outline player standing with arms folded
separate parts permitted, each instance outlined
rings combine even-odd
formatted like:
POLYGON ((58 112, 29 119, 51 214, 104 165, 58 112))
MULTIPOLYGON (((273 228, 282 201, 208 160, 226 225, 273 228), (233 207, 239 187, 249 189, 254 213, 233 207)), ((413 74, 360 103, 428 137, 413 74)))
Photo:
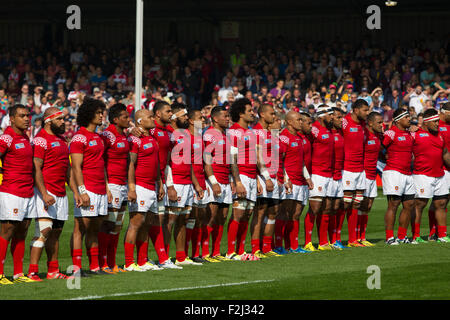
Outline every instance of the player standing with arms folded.
POLYGON ((35 201, 33 187, 34 182, 33 173, 33 151, 28 137, 25 132, 27 131, 30 124, 30 113, 27 107, 17 104, 9 108, 9 113, 11 125, 5 129, 4 133, 0 137, 0 156, 2 163, 3 180, 0 189, 0 221, 1 225, 0 234, 0 284, 5 285, 14 284, 4 276, 4 263, 10 240, 11 240, 11 252, 13 257, 14 269, 13 282, 36 282, 23 274, 23 262, 25 246, 25 240, 28 228, 31 221, 29 216, 35 209, 35 201))

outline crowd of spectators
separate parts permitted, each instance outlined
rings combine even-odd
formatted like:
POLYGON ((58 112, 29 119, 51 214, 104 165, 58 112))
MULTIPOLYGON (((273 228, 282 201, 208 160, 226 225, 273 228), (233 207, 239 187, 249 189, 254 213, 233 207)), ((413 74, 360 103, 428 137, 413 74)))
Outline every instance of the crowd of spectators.
MULTIPOLYGON (((143 106, 150 109, 155 101, 162 99, 186 104, 189 108, 202 109, 205 115, 216 105, 228 105, 242 96, 251 100, 255 108, 265 102, 272 104, 281 116, 291 109, 314 114, 317 107, 323 103, 349 110, 356 99, 361 98, 368 102, 371 109, 381 113, 387 126, 391 124, 393 111, 400 107, 408 106, 414 121, 420 122, 421 115, 427 108, 439 108, 440 104, 447 102, 450 90, 449 40, 438 40, 432 33, 426 40, 419 40, 407 47, 397 46, 390 48, 378 46, 366 38, 356 45, 336 40, 326 43, 305 42, 301 40, 291 43, 280 37, 271 42, 263 39, 253 48, 242 48, 237 44, 230 55, 223 54, 220 46, 203 47, 197 42, 189 48, 168 44, 160 48, 153 48, 144 51, 143 79, 143 106)), ((83 97, 87 95, 103 100, 108 107, 119 101, 126 105, 132 116, 134 111, 134 54, 131 48, 124 47, 118 50, 103 50, 92 45, 78 46, 67 50, 60 46, 50 50, 37 47, 18 49, 4 47, 0 48, 0 105, 1 129, 5 129, 9 122, 7 111, 10 106, 19 103, 29 106, 32 114, 32 137, 42 125, 42 116, 46 108, 57 105, 64 112, 66 121, 66 138, 70 139, 76 130, 76 114, 83 97)))

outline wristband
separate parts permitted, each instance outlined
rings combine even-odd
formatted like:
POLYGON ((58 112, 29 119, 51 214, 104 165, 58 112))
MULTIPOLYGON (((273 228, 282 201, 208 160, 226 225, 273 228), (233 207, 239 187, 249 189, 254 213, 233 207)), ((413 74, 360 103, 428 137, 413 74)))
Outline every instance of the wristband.
POLYGON ((82 186, 78 186, 78 190, 81 196, 81 194, 86 194, 87 192, 86 187, 85 189, 85 185, 80 185, 82 186))
POLYGON ((218 184, 218 182, 214 175, 212 175, 208 177, 208 179, 211 184, 211 185, 218 184))
POLYGON ((306 180, 311 178, 310 177, 310 176, 308 171, 305 165, 303 168, 303 175, 306 180))

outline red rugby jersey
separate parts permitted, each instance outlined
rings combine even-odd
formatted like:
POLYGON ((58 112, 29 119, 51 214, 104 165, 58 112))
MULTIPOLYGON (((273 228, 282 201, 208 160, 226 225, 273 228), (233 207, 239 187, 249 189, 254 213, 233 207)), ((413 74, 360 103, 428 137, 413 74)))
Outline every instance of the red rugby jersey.
POLYGON ((302 138, 303 142, 303 154, 304 162, 308 170, 308 173, 311 174, 312 170, 312 151, 310 138, 308 136, 301 134, 303 133, 298 132, 298 135, 302 138))
POLYGON ((83 154, 82 172, 85 186, 88 191, 98 194, 106 194, 106 184, 104 170, 105 165, 104 160, 104 145, 103 140, 98 133, 88 131, 85 127, 81 127, 73 137, 69 146, 70 154, 83 154))
POLYGON ((394 170, 406 175, 411 175, 412 150, 413 142, 410 132, 405 130, 401 130, 395 125, 393 125, 390 130, 385 132, 382 144, 386 147, 387 151, 387 158, 386 165, 384 170, 394 170))
POLYGON ((237 167, 238 165, 239 173, 248 176, 249 178, 256 179, 257 174, 256 139, 256 135, 252 129, 245 129, 241 127, 238 123, 235 123, 228 131, 229 136, 232 146, 238 148, 237 167))
POLYGON ((281 133, 279 138, 280 142, 280 153, 285 155, 284 157, 283 166, 289 178, 293 184, 298 185, 305 185, 306 183, 303 174, 303 167, 304 163, 303 156, 303 140, 298 134, 294 134, 290 133, 286 127, 281 133))
POLYGON ((189 131, 186 129, 180 129, 174 131, 171 135, 171 140, 173 147, 171 153, 171 165, 173 181, 174 184, 192 184, 191 173, 191 140, 189 131))
POLYGON ((206 190, 206 186, 205 175, 203 164, 203 149, 204 151, 203 139, 201 135, 195 136, 189 132, 191 141, 191 161, 194 173, 194 174, 200 185, 203 190, 206 190))
MULTIPOLYGON (((445 144, 445 146, 450 153, 450 125, 445 122, 441 120, 439 120, 439 130, 444 140, 445 144)), ((450 171, 450 168, 446 167, 445 168, 445 163, 444 165, 444 169, 447 169, 445 170, 450 171)))
POLYGON ((434 135, 420 128, 415 132, 411 133, 413 140, 413 151, 414 159, 413 168, 413 173, 419 175, 425 175, 431 177, 440 177, 444 176, 443 164, 444 166, 443 157, 443 152, 445 145, 444 139, 440 133, 434 135))
POLYGON ((344 138, 341 130, 337 130, 333 129, 332 131, 334 139, 334 144, 335 160, 334 165, 333 178, 334 180, 338 180, 342 179, 342 171, 344 167, 344 138))
POLYGON ((150 133, 157 142, 159 147, 159 157, 161 176, 163 183, 165 183, 165 170, 167 165, 169 153, 171 152, 171 146, 172 148, 170 137, 170 133, 167 128, 168 126, 165 127, 161 126, 155 121, 155 128, 151 129, 150 133))
POLYGON ((157 173, 159 169, 157 165, 159 158, 159 148, 158 144, 155 139, 151 136, 146 136, 142 135, 141 137, 129 136, 128 139, 129 144, 130 152, 137 154, 137 159, 135 171, 135 184, 147 189, 151 190, 155 190, 155 184, 157 180, 157 173))
POLYGON ((366 129, 366 136, 367 138, 365 143, 364 154, 364 168, 367 179, 374 180, 376 179, 376 170, 379 153, 381 146, 380 134, 373 133, 366 129))
POLYGON ((270 130, 264 129, 259 122, 252 128, 256 134, 257 140, 257 144, 260 146, 262 154, 262 159, 271 177, 271 178, 275 178, 277 174, 279 161, 278 162, 279 154, 279 145, 274 142, 278 141, 274 138, 272 141, 272 135, 270 130))
POLYGON ((203 140, 205 144, 204 152, 210 153, 212 157, 212 167, 214 175, 219 183, 224 184, 229 184, 230 182, 229 178, 230 172, 230 161, 229 148, 227 149, 229 146, 228 140, 226 134, 217 130, 210 126, 203 135, 203 140))
POLYGON ((67 175, 67 171, 70 164, 69 159, 69 150, 65 140, 59 136, 50 134, 43 129, 41 129, 32 142, 33 146, 34 157, 42 159, 43 161, 42 171, 44 180, 45 188, 54 195, 60 197, 64 197, 66 194, 65 184, 67 175))
POLYGON ((364 122, 356 123, 351 117, 350 113, 343 118, 342 123, 342 131, 344 139, 344 153, 345 155, 344 170, 352 172, 362 172, 364 169, 364 143, 365 139, 364 130, 365 126, 364 122))
POLYGON ((126 185, 127 181, 127 161, 128 155, 130 148, 126 135, 119 133, 116 128, 112 123, 101 135, 103 139, 105 146, 105 160, 107 172, 108 182, 109 183, 120 185, 126 185))
POLYGON ((327 128, 323 126, 317 121, 313 123, 311 132, 312 140, 312 174, 316 174, 323 177, 327 177, 331 178, 333 176, 334 166, 334 141, 332 132, 327 128))
POLYGON ((0 187, 0 191, 24 198, 31 198, 34 194, 33 185, 34 187, 33 166, 33 151, 28 137, 25 133, 22 135, 17 134, 9 125, 0 137, 0 153, 2 153, 1 162, 2 160, 3 179, 0 187))

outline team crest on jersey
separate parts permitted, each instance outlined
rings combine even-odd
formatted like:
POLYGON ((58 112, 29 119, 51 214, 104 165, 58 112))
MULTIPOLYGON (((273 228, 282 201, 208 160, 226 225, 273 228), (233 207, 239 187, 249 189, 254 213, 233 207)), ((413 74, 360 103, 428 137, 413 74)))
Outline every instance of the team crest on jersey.
POLYGON ((347 180, 346 183, 346 185, 350 185, 350 181, 347 180))
POLYGON ((25 147, 24 143, 17 143, 19 144, 15 144, 15 149, 18 149, 16 150, 20 149, 25 148, 25 147))
POLYGON ((265 139, 265 143, 267 144, 271 142, 271 139, 265 139))
POLYGON ((297 142, 293 142, 292 144, 291 142, 291 147, 297 147, 298 145, 298 143, 297 142))
POLYGON ((307 142, 304 138, 303 143, 305 146, 307 143, 307 142))
POLYGON ((96 146, 97 145, 97 141, 95 140, 93 140, 89 142, 89 146, 96 146))
POLYGON ((350 128, 349 131, 352 132, 358 132, 358 128, 356 127, 352 127, 354 128, 350 128))
POLYGON ((445 127, 440 127, 439 130, 442 131, 447 131, 447 128, 445 127))
POLYGON ((119 198, 115 198, 115 203, 119 203, 119 198))
POLYGON ((318 191, 322 191, 322 187, 320 185, 318 188, 318 191))
POLYGON ((13 209, 14 216, 15 215, 19 214, 18 213, 18 209, 17 208, 13 209))
POLYGON ((146 144, 143 146, 143 149, 145 150, 152 147, 153 146, 151 142, 146 144))
POLYGON ((124 142, 120 142, 118 143, 117 144, 117 148, 124 148, 125 147, 125 143, 124 142))
POLYGON ((337 136, 335 136, 334 139, 335 141, 339 141, 339 137, 337 136))
POLYGON ((58 141, 54 141, 56 142, 52 142, 51 145, 52 148, 55 147, 61 146, 60 145, 58 141))
POLYGON ((181 202, 181 197, 179 196, 177 200, 177 202, 181 202))
POLYGON ((375 140, 369 140, 367 144, 370 145, 375 145, 375 140))
POLYGON ((180 144, 184 142, 183 138, 181 138, 177 140, 177 143, 180 144))
POLYGON ((420 192, 423 194, 424 193, 424 189, 420 189, 420 192))
POLYGON ((420 133, 419 136, 422 137, 428 137, 429 136, 428 133, 420 133))
POLYGON ((249 140, 249 136, 245 136, 243 137, 244 141, 248 141, 249 140))
POLYGON ((142 201, 141 199, 140 204, 142 207, 145 203, 145 201, 143 200, 142 201))
POLYGON ((399 187, 397 186, 395 186, 395 190, 398 191, 399 187))
POLYGON ((94 211, 94 205, 91 205, 90 207, 90 211, 94 211))
POLYGON ((399 137, 398 136, 398 141, 404 141, 407 139, 403 136, 399 137))
POLYGON ((327 134, 323 134, 322 137, 322 139, 328 139, 329 137, 329 135, 327 134))
POLYGON ((158 136, 161 136, 159 137, 164 136, 164 133, 160 131, 158 132, 158 136))

